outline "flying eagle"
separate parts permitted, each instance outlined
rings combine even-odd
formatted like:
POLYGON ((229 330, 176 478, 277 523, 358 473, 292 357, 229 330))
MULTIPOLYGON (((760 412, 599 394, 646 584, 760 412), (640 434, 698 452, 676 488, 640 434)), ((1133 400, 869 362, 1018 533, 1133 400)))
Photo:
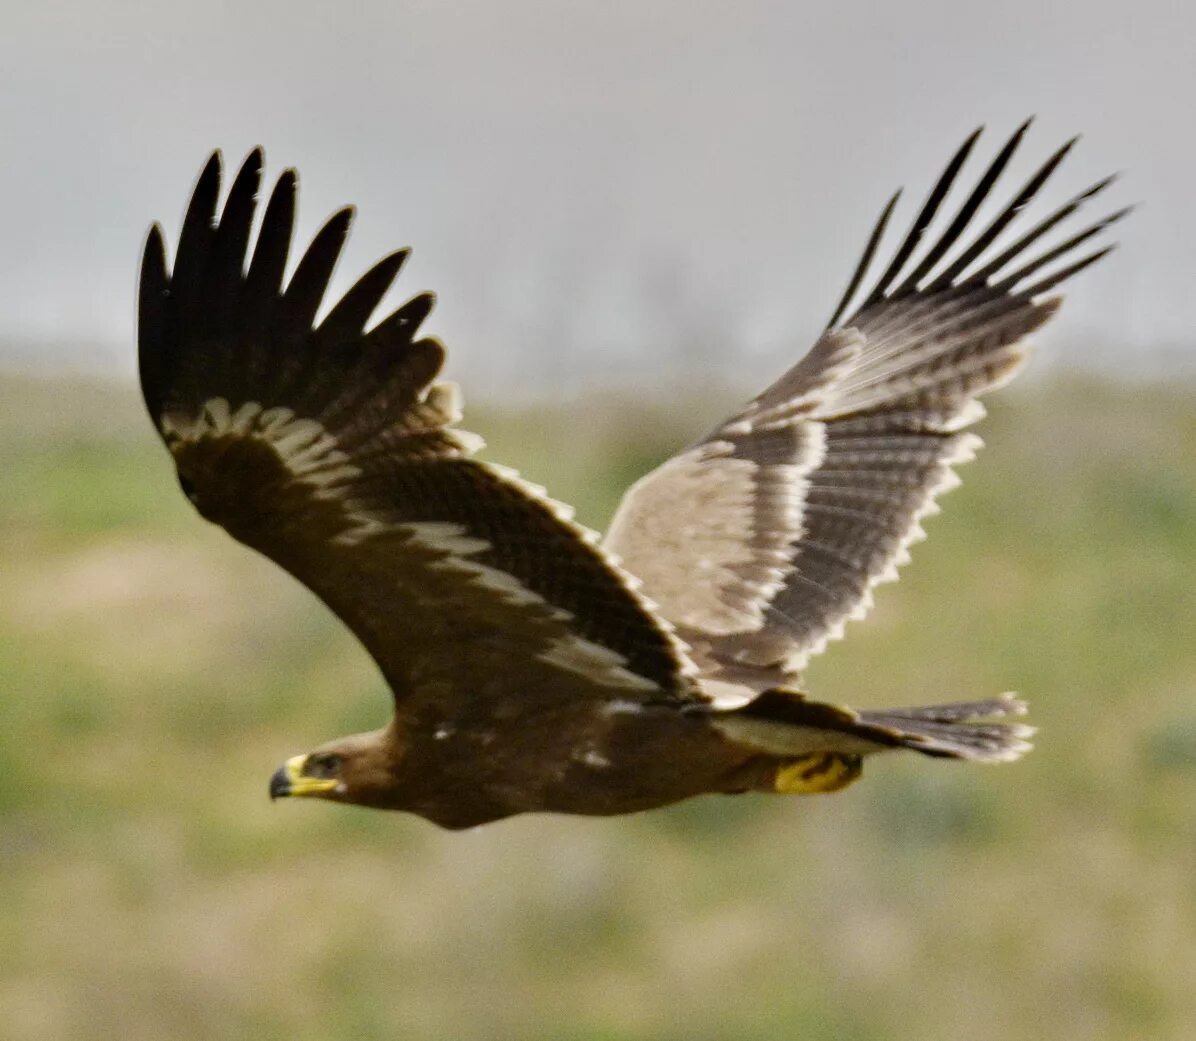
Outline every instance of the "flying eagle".
POLYGON ((473 458, 482 440, 458 428, 460 401, 454 384, 437 381, 445 349, 419 332, 434 297, 421 293, 370 327, 372 315, 407 257, 406 249, 385 256, 315 323, 353 214, 347 207, 326 221, 284 285, 295 211, 297 174, 285 170, 270 196, 252 252, 249 246, 263 162, 260 149, 247 156, 218 215, 222 159, 215 152, 201 172, 182 225, 172 272, 159 226, 149 231, 139 278, 139 367, 145 404, 173 459, 183 491, 202 516, 280 565, 316 593, 364 643, 394 693, 394 717, 379 731, 337 739, 287 761, 270 779, 270 796, 305 796, 416 813, 446 828, 469 827, 531 810, 607 816, 648 809, 704 793, 835 791, 859 776, 863 756, 893 748, 984 763, 1015 759, 1028 749, 1029 727, 994 720, 1025 711, 1014 698, 863 712, 810 699, 799 688, 805 663, 869 608, 874 585, 893 578, 936 500, 981 443, 967 428, 984 413, 976 398, 1011 378, 1025 358, 1024 339, 1057 311, 1053 288, 1108 253, 1080 248, 1126 212, 1114 213, 1030 257, 1031 248, 1113 180, 1101 180, 1008 241, 1015 223, 1075 142, 1065 144, 983 225, 976 218, 1027 130, 1027 123, 1000 149, 937 238, 922 241, 979 136, 977 130, 958 149, 877 280, 864 285, 898 195, 886 204, 840 303, 811 351, 755 399, 628 489, 605 538, 573 522, 570 510, 508 469, 473 458))

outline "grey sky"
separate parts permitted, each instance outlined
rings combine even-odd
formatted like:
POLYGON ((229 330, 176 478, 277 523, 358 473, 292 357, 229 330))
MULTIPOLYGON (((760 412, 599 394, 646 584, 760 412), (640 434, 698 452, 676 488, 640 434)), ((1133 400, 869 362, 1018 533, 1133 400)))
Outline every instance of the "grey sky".
POLYGON ((900 226, 962 137, 978 122, 988 123, 987 154, 1029 113, 1040 117, 1009 183, 1075 131, 1086 137, 1057 177, 1049 203, 1118 168, 1126 175, 1105 204, 1146 203, 1118 233, 1124 248, 1075 286, 1051 338, 1054 357, 1194 365, 1188 309, 1194 254, 1192 107, 1196 96, 1196 15, 1187 3, 916 2, 899 4, 466 2, 380 3, 72 2, 6 5, 0 47, 0 131, 7 159, 0 170, 0 364, 68 364, 131 373, 134 272, 144 228, 159 217, 173 244, 186 194, 208 148, 220 145, 233 165, 253 143, 266 145, 269 176, 292 164, 302 173, 300 231, 308 235, 336 205, 358 203, 358 225, 337 277, 341 287, 383 252, 401 244, 416 248, 395 297, 432 287, 441 299, 430 326, 452 349, 452 371, 468 384, 515 386, 545 362, 550 379, 575 383, 621 372, 633 380, 676 360, 764 378, 803 350, 829 312, 885 196, 901 183, 910 188, 900 226))

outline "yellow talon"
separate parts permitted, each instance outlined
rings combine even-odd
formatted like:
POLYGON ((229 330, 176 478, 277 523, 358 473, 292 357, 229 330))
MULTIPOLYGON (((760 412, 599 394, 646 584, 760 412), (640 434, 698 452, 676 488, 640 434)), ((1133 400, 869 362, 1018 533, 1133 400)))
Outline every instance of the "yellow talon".
POLYGON ((862 772, 862 762, 861 755, 827 752, 807 755, 791 761, 778 768, 774 780, 774 791, 784 794, 814 794, 834 792, 844 788, 858 778, 862 772))

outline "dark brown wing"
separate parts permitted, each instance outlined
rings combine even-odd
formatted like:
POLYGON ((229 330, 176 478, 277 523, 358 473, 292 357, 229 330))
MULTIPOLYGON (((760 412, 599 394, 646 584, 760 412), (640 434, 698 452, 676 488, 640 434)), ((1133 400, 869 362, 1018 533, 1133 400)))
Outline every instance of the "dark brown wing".
POLYGON ((219 154, 204 167, 187 212, 172 275, 158 227, 149 234, 142 267, 139 306, 140 371, 146 406, 174 458, 184 490, 203 515, 284 567, 324 599, 371 651, 408 714, 514 716, 527 709, 576 697, 658 700, 692 696, 685 648, 584 529, 569 521, 569 511, 509 471, 470 460, 481 439, 453 428, 460 414, 453 385, 433 382, 444 360, 440 343, 416 336, 433 298, 421 294, 363 331, 407 254, 393 253, 364 274, 317 326, 314 322, 351 220, 347 209, 327 221, 283 287, 293 220, 296 177, 284 172, 270 198, 251 259, 245 264, 263 157, 254 151, 235 179, 218 221, 219 154))
POLYGON ((985 226, 973 232, 976 217, 1029 125, 1018 129, 986 169, 942 234, 919 255, 922 238, 955 180, 979 132, 959 148, 878 282, 864 294, 859 292, 897 198, 888 203, 825 334, 799 365, 700 442, 653 472, 629 490, 604 544, 644 581, 644 590, 677 625, 708 677, 760 689, 787 680, 870 605, 873 586, 895 576, 937 495, 957 482, 951 467, 972 457, 981 441, 963 430, 984 414, 977 397, 1011 378, 1024 359, 1024 337, 1048 320, 1060 303, 1044 294, 1109 252, 1107 248, 1075 258, 1078 248, 1128 211, 1115 212, 1029 260, 1027 250, 1111 181, 1099 182, 1038 222, 993 256, 988 255, 1070 149, 1071 141, 1056 152, 985 226), (1056 260, 1065 264, 1047 275, 1040 271, 1056 260), (666 507, 678 500, 687 508, 674 513, 666 507))

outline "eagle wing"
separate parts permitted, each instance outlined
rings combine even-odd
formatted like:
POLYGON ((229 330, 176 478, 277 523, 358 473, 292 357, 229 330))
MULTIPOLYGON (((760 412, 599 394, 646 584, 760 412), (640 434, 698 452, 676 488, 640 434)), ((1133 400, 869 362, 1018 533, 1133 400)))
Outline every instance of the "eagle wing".
POLYGON ((888 202, 828 328, 805 358, 738 413, 629 489, 603 543, 643 580, 643 589, 677 627, 707 677, 758 690, 788 680, 870 606, 874 585, 894 578, 940 493, 958 483, 952 467, 971 458, 982 442, 965 429, 984 414, 977 397, 1010 379, 1025 359, 1024 338, 1050 318, 1060 301, 1044 294, 1106 254, 1108 248, 1085 254, 1079 248, 1129 210, 1119 210, 1029 260, 1026 251, 1112 181, 1109 177, 1073 198, 1003 247, 997 241, 1032 200, 1075 142, 1057 150, 986 225, 975 229, 976 217, 1028 128, 1028 122, 999 151, 940 236, 917 257, 921 242, 978 137, 978 130, 955 153, 884 272, 868 292, 859 292, 898 196, 888 202), (1064 264, 1047 275, 1040 272, 1055 260, 1064 264))
POLYGON ((155 225, 146 242, 139 292, 139 364, 145 403, 177 466, 181 486, 202 515, 285 568, 327 602, 375 657, 404 712, 429 718, 507 718, 581 698, 650 701, 696 698, 686 648, 589 532, 570 521, 570 511, 509 470, 470 459, 482 440, 454 427, 460 415, 454 386, 434 381, 445 359, 442 346, 417 333, 433 302, 430 294, 416 296, 366 331, 366 325, 402 264, 406 251, 387 256, 363 276, 317 325, 315 319, 349 227, 352 210, 339 211, 323 226, 283 287, 295 207, 296 175, 285 171, 272 192, 250 260, 248 249, 263 159, 255 150, 236 176, 219 219, 220 159, 215 153, 201 174, 184 220, 173 270, 168 273, 163 236, 155 225))

